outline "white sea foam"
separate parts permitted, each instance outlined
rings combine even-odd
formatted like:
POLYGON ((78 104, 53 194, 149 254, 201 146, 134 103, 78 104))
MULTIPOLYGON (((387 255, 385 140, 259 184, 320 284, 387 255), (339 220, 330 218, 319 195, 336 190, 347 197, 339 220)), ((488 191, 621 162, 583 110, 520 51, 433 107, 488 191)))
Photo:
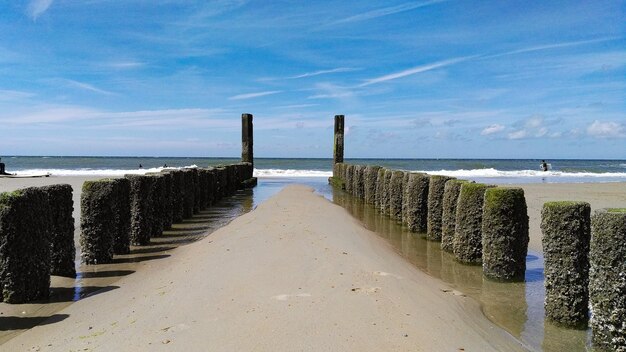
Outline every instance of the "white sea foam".
POLYGON ((282 169, 254 169, 254 177, 327 177, 325 178, 332 176, 332 171, 308 170, 282 169))
POLYGON ((545 177, 554 178, 626 178, 626 172, 607 172, 603 173, 583 172, 542 171, 538 170, 524 170, 506 171, 489 168, 484 168, 486 169, 456 170, 420 171, 430 174, 441 175, 462 178, 547 178, 545 177))
MULTIPOLYGON (((621 179, 626 179, 626 172, 607 172, 603 173, 583 172, 574 172, 525 170, 505 171, 492 168, 486 168, 482 169, 440 170, 434 171, 410 170, 414 172, 421 172, 433 175, 442 175, 460 178, 476 179, 485 178, 534 179, 548 178, 559 179, 565 178, 572 179, 596 179, 600 178, 621 179)), ((54 176, 122 176, 128 174, 142 174, 161 171, 165 168, 160 167, 156 168, 134 169, 32 169, 17 171, 16 174, 21 176, 46 174, 48 173, 54 176)), ((313 177, 326 178, 332 176, 332 171, 314 170, 280 169, 254 169, 254 177, 261 177, 290 178, 313 177)), ((184 166, 184 168, 196 168, 196 165, 184 166)), ((169 169, 178 169, 176 168, 166 168, 169 169)))
MULTIPOLYGON (((159 172, 163 170, 167 170, 182 169, 180 168, 167 168, 160 167, 156 168, 128 169, 86 169, 88 168, 80 169, 30 169, 15 171, 14 173, 19 176, 28 176, 49 174, 52 176, 99 176, 120 177, 129 174, 135 174, 140 175, 148 173, 159 172)), ((197 168, 196 164, 183 167, 184 168, 197 168)))

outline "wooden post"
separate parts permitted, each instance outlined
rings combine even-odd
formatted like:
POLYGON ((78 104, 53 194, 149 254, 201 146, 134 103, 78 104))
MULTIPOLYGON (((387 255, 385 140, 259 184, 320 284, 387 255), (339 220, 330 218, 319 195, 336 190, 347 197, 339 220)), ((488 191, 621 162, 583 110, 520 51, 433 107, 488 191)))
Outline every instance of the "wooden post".
POLYGON ((242 154, 241 161, 247 163, 254 164, 253 151, 253 115, 245 113, 242 116, 242 154))
POLYGON ((333 160, 333 164, 338 163, 343 163, 344 157, 344 115, 335 115, 334 134, 334 141, 333 160))

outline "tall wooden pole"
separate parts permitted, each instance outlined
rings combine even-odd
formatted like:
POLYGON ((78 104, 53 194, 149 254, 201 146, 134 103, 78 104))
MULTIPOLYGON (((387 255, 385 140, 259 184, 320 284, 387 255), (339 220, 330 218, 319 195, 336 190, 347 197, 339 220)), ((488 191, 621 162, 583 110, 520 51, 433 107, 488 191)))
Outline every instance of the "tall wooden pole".
POLYGON ((244 162, 254 164, 253 151, 253 115, 245 113, 242 116, 242 152, 241 161, 244 162))
POLYGON ((343 163, 344 157, 344 121, 345 119, 344 115, 335 115, 334 126, 334 141, 333 160, 333 164, 339 163, 343 163))

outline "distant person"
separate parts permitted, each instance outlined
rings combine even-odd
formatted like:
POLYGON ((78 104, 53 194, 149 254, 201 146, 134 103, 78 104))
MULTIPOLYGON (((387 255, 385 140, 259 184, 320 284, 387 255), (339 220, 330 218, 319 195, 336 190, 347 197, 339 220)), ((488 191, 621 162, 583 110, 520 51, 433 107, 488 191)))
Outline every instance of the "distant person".
POLYGON ((165 163, 163 167, 166 168, 168 167, 166 163, 165 163))
POLYGON ((139 167, 140 169, 143 168, 142 164, 139 164, 139 167))
POLYGON ((545 160, 542 160, 541 167, 544 172, 548 171, 548 165, 545 160))
POLYGON ((1 157, 0 160, 0 175, 9 175, 9 173, 6 173, 5 168, 5 164, 1 162, 1 157))

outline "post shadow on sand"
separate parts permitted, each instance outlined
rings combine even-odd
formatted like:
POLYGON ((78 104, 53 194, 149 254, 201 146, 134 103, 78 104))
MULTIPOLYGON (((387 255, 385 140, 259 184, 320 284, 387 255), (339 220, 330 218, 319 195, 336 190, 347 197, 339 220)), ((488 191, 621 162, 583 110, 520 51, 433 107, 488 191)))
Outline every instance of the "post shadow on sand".
POLYGON ((151 244, 154 245, 162 245, 167 244, 161 239, 177 239, 193 237, 198 239, 201 238, 206 235, 206 231, 194 231, 192 232, 183 233, 175 234, 168 234, 160 236, 159 237, 158 239, 152 239, 151 244))
MULTIPOLYGON (((142 256, 136 257, 118 257, 113 259, 112 262, 113 264, 128 263, 135 263, 152 260, 156 260, 166 258, 171 256, 168 254, 161 254, 159 255, 142 256)), ((161 243, 165 245, 165 242, 161 243)))
POLYGON ((30 302, 36 304, 72 302, 88 297, 112 291, 121 287, 118 286, 109 285, 111 286, 85 286, 63 287, 54 287, 50 289, 50 297, 46 300, 30 302))
POLYGON ((136 271, 130 270, 108 270, 104 271, 84 272, 81 272, 77 273, 77 278, 95 278, 116 277, 120 277, 129 275, 135 272, 136 271))
POLYGON ((67 314, 54 314, 49 316, 33 317, 0 316, 0 331, 23 330, 32 328, 38 325, 47 325, 57 323, 63 321, 70 316, 67 314))
MULTIPOLYGON (((154 246, 140 247, 131 249, 129 254, 133 255, 137 254, 158 253, 168 251, 176 248, 178 247, 172 246, 168 246, 166 245, 162 242, 152 242, 150 243, 155 245, 154 246)), ((161 238, 165 236, 159 236, 161 238)))
MULTIPOLYGON (((195 232, 201 231, 205 231, 211 229, 211 226, 204 226, 200 227, 190 227, 186 228, 182 227, 172 228, 165 231, 164 232, 165 235, 168 235, 168 233, 186 232, 193 231, 197 231, 195 232)), ((164 235, 159 236, 163 238, 164 235)))
POLYGON ((158 242, 159 244, 175 246, 174 248, 176 248, 179 246, 195 242, 204 237, 205 236, 188 236, 182 237, 182 236, 178 239, 172 239, 158 242))

